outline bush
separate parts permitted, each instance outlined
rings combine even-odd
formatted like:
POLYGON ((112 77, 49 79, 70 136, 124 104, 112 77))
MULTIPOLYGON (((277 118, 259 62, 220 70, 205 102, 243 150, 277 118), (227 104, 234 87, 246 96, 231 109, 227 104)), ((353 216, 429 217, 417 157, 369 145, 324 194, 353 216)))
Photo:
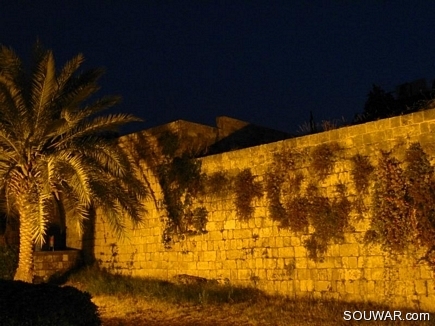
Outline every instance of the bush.
POLYGON ((0 246, 0 279, 8 280, 12 280, 18 263, 18 250, 17 246, 10 246, 4 245, 6 246, 0 246))
POLYGON ((15 281, 0 280, 0 315, 2 320, 1 325, 16 325, 49 326, 54 325, 58 326, 101 325, 97 308, 91 301, 90 293, 82 292, 70 286, 60 287, 49 284, 38 284, 38 285, 15 281))

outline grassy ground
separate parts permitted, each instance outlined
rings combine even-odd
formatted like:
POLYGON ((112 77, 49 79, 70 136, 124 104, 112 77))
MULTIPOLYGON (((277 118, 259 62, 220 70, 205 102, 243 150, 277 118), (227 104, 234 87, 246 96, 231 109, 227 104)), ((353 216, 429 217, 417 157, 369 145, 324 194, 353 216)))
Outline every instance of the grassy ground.
MULTIPOLYGON (((430 314, 430 321, 403 322, 397 321, 361 321, 351 320, 347 321, 343 319, 345 311, 366 311, 389 311, 393 314, 394 309, 378 305, 345 303, 336 301, 296 300, 286 298, 279 296, 270 296, 252 288, 240 288, 227 285, 203 284, 192 285, 176 284, 153 279, 143 279, 114 275, 95 269, 88 268, 79 271, 69 276, 67 284, 91 293, 94 303, 98 306, 104 325, 132 325, 136 326, 147 325, 284 325, 380 325, 435 325, 435 314, 430 314)), ((408 310, 401 310, 403 319, 408 310)))

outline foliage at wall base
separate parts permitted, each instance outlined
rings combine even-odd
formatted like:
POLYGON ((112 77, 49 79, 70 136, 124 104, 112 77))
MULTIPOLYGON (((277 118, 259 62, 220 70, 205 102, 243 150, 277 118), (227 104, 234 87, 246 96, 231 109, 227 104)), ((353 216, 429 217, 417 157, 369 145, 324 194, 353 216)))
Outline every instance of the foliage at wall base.
POLYGON ((16 269, 18 265, 18 247, 16 246, 4 245, 0 245, 0 279, 8 280, 12 280, 14 276, 16 269))

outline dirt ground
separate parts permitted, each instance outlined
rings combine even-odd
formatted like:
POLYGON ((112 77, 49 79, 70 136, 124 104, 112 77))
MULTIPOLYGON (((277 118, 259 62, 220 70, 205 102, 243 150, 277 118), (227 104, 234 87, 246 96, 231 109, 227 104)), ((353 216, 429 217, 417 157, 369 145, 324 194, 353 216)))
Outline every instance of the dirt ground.
MULTIPOLYGON (((357 326, 365 325, 378 326, 401 325, 416 325, 420 326, 427 325, 435 326, 435 321, 432 314, 429 322, 419 321, 414 322, 398 321, 343 321, 343 310, 370 310, 375 309, 368 306, 362 306, 358 309, 354 306, 347 304, 338 305, 320 301, 307 303, 302 300, 293 302, 283 301, 254 300, 254 303, 247 301, 235 303, 211 304, 205 303, 201 304, 185 303, 174 303, 163 301, 153 297, 146 297, 115 295, 94 295, 92 300, 98 307, 103 326, 122 326, 126 325, 139 326, 183 326, 206 325, 228 326, 232 325, 239 326, 295 326, 334 325, 357 326)), ((84 290, 80 283, 68 284, 84 290)))
POLYGON ((136 326, 149 325, 169 326, 194 325, 241 325, 258 325, 250 322, 245 318, 240 316, 240 313, 229 307, 223 306, 222 307, 212 306, 172 305, 155 301, 139 300, 135 300, 128 298, 121 298, 105 296, 99 296, 92 299, 99 308, 100 314, 102 318, 104 326, 111 326, 132 325, 136 326))

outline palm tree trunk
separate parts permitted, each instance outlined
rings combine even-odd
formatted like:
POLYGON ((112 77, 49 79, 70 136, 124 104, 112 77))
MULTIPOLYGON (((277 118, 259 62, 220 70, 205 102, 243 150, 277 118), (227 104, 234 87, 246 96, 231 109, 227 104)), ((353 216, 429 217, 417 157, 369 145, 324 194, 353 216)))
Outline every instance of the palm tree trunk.
POLYGON ((18 201, 17 203, 19 214, 19 223, 20 221, 19 232, 20 241, 19 248, 19 256, 18 267, 14 276, 14 280, 23 281, 29 283, 33 283, 33 251, 32 228, 32 224, 29 218, 30 214, 30 210, 31 204, 26 195, 27 194, 23 194, 17 197, 18 201))

